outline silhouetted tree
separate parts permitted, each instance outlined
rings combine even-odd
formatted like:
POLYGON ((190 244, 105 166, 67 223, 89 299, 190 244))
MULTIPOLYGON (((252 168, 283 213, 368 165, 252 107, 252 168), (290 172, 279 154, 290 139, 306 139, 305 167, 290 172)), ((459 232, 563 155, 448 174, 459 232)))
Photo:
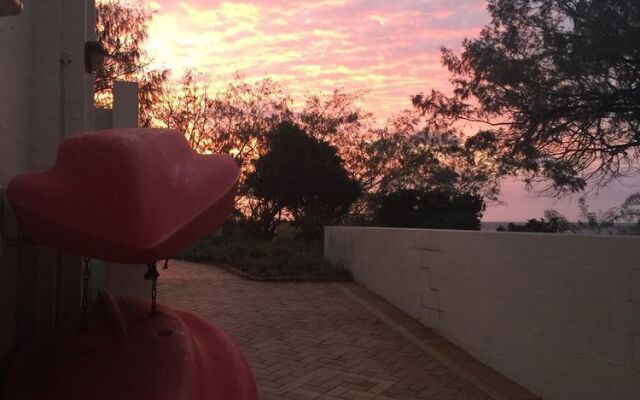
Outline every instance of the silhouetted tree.
POLYGON ((188 70, 179 83, 166 88, 164 97, 153 112, 156 125, 178 130, 183 133, 193 148, 200 153, 226 153, 232 156, 242 169, 242 181, 252 167, 251 163, 266 151, 266 134, 282 121, 291 119, 292 113, 289 108, 290 98, 285 94, 282 86, 270 79, 265 78, 255 83, 248 83, 243 77, 238 75, 221 90, 213 94, 206 75, 200 75, 188 70))
MULTIPOLYGON (((311 137, 334 146, 350 177, 358 181, 367 195, 360 197, 352 209, 354 214, 364 214, 368 207, 368 193, 384 193, 402 188, 436 189, 477 193, 491 200, 496 200, 499 190, 493 151, 488 151, 482 135, 468 139, 453 131, 430 133, 418 112, 400 113, 383 128, 374 128, 372 116, 357 106, 357 101, 365 93, 335 91, 328 95, 309 94, 301 111, 295 111, 284 86, 269 79, 249 83, 240 75, 214 94, 207 76, 188 71, 180 82, 166 87, 165 94, 154 110, 154 123, 159 126, 175 129, 184 133, 193 148, 202 153, 226 153, 232 155, 242 170, 241 183, 252 170, 254 161, 267 151, 266 134, 283 121, 294 121, 311 137)), ((257 220, 263 219, 268 227, 279 209, 247 195, 246 185, 241 184, 238 205, 247 215, 254 215, 257 220)))
MULTIPOLYGON (((293 216, 293 225, 300 229, 303 237, 313 239, 321 237, 324 225, 338 223, 361 193, 359 184, 348 176, 335 147, 311 137, 300 127, 290 122, 283 122, 273 129, 267 137, 268 151, 254 162, 255 169, 247 178, 246 182, 251 194, 267 205, 268 212, 261 216, 274 216, 284 210, 293 216)), ((261 226, 272 228, 263 233, 267 235, 273 234, 273 226, 262 221, 261 226)))
POLYGON ((620 206, 611 208, 605 211, 593 211, 590 207, 585 197, 580 198, 579 205, 581 217, 577 224, 578 228, 593 233, 625 234, 634 235, 640 235, 640 193, 635 193, 628 196, 620 206))
POLYGON ((438 190, 431 191, 410 189, 402 189, 397 191, 379 196, 376 202, 377 204, 373 219, 373 224, 378 226, 416 228, 437 229, 479 230, 485 205, 481 196, 467 193, 460 193, 438 190))
POLYGON ((629 195, 625 200, 616 210, 617 220, 640 225, 640 192, 629 195))
POLYGON ((488 146, 481 135, 469 139, 452 130, 432 131, 416 113, 407 111, 392 118, 384 129, 378 131, 374 139, 364 144, 363 148, 366 156, 367 168, 360 177, 363 187, 373 193, 388 193, 404 189, 439 190, 453 192, 463 192, 480 195, 489 200, 496 200, 499 193, 499 177, 490 140, 488 146))
POLYGON ((637 170, 640 145, 640 3, 636 0, 603 1, 595 0, 488 0, 488 9, 493 20, 481 30, 479 38, 464 40, 462 53, 458 55, 443 47, 443 63, 453 75, 454 95, 448 96, 436 91, 415 96, 413 103, 425 112, 434 127, 450 127, 456 121, 462 120, 491 125, 482 135, 492 135, 504 172, 524 173, 529 183, 541 180, 551 182, 549 189, 579 191, 590 181, 605 184, 630 169, 637 170))
POLYGON ((361 181, 367 169, 367 161, 365 153, 365 145, 376 133, 373 127, 373 117, 371 113, 365 111, 357 105, 357 101, 363 97, 367 92, 363 90, 348 92, 336 90, 329 95, 323 96, 316 94, 311 94, 306 97, 304 106, 301 111, 294 115, 295 121, 311 136, 317 139, 325 141, 334 146, 338 149, 338 153, 351 177, 361 181))
POLYGON ((522 232, 554 233, 560 233, 574 230, 573 224, 572 224, 560 213, 554 210, 546 210, 544 218, 537 219, 530 219, 524 224, 509 223, 506 228, 501 225, 497 228, 497 231, 522 232))
POLYGON ((148 70, 150 58, 142 46, 148 37, 148 25, 152 17, 150 12, 143 8, 125 5, 118 0, 110 0, 96 4, 96 33, 98 41, 106 51, 108 56, 105 60, 104 67, 96 73, 94 85, 95 91, 95 102, 97 107, 109 107, 112 102, 111 91, 115 80, 134 81, 138 83, 139 115, 139 125, 148 127, 152 122, 152 107, 162 99, 163 83, 167 80, 168 70, 148 70))

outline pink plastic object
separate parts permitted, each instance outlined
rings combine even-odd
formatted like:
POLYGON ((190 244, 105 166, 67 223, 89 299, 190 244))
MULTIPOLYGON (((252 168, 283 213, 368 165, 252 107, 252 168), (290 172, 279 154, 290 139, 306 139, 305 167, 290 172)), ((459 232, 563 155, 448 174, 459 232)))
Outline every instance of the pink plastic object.
POLYGON ((9 371, 5 394, 5 399, 37 400, 48 399, 83 400, 95 399, 178 400, 258 400, 255 381, 247 362, 231 339, 203 318, 188 312, 173 310, 160 306, 155 317, 149 317, 149 302, 140 298, 123 297, 102 293, 90 311, 89 332, 59 337, 51 341, 42 343, 30 352, 23 352, 9 371))
POLYGON ((17 176, 11 180, 7 189, 7 195, 22 229, 36 242, 74 254, 121 263, 147 263, 171 257, 179 250, 212 231, 221 224, 232 209, 240 171, 231 157, 226 155, 199 155, 191 149, 183 135, 175 131, 159 129, 120 129, 82 134, 66 140, 60 147, 55 166, 46 172, 17 176))

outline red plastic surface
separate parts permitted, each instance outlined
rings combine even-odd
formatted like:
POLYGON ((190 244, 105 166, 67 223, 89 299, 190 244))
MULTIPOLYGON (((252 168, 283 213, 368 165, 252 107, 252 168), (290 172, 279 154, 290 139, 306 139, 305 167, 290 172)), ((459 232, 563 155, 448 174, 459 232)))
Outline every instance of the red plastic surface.
POLYGON ((48 399, 83 400, 258 400, 255 381, 247 362, 231 339, 206 320, 194 314, 159 306, 156 316, 149 317, 149 302, 143 298, 123 297, 102 293, 90 310, 88 332, 61 336, 43 343, 29 351, 23 351, 9 368, 5 395, 7 399, 37 400, 48 399))
POLYGON ((182 134, 170 130, 138 128, 92 132, 70 138, 60 146, 55 166, 47 172, 17 176, 10 181, 6 193, 22 229, 36 242, 74 254, 121 263, 147 263, 171 257, 179 250, 212 231, 221 224, 232 209, 240 171, 231 157, 226 155, 199 155, 191 149, 182 134))

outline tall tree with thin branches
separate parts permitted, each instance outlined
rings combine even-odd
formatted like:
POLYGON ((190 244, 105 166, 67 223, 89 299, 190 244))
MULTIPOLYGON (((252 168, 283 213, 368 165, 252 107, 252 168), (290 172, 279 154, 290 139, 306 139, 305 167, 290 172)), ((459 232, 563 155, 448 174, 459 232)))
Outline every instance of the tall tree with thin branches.
POLYGON ((461 55, 443 47, 442 61, 452 74, 453 94, 449 96, 436 91, 416 96, 413 101, 431 120, 432 126, 443 128, 461 120, 485 124, 483 135, 491 137, 504 172, 523 174, 529 183, 540 181, 551 183, 546 187, 557 192, 583 190, 589 182, 602 185, 631 172, 639 172, 640 148, 640 29, 640 2, 636 0, 601 1, 597 0, 488 0, 488 9, 493 20, 481 30, 480 37, 464 40, 461 55))
POLYGON ((148 127, 152 122, 152 107, 158 103, 163 94, 163 85, 166 81, 168 76, 168 70, 149 70, 151 59, 143 47, 144 42, 148 39, 148 27, 152 17, 152 13, 143 7, 136 7, 125 5, 117 0, 105 0, 96 5, 96 31, 97 39, 107 53, 104 65, 96 74, 94 82, 96 107, 102 108, 111 106, 112 100, 111 91, 115 80, 134 81, 138 83, 139 115, 139 125, 148 127))

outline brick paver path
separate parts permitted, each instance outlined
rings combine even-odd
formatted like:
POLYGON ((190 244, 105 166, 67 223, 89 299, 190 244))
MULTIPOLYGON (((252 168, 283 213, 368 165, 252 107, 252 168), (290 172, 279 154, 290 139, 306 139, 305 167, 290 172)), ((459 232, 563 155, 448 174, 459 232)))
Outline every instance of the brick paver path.
POLYGON ((458 399, 534 399, 531 394, 482 364, 362 287, 351 283, 267 283, 245 280, 211 266, 172 261, 169 270, 161 271, 158 294, 162 303, 202 314, 233 337, 246 355, 254 371, 261 400, 308 399, 343 400, 378 399, 416 400, 421 399, 451 400, 458 399))

